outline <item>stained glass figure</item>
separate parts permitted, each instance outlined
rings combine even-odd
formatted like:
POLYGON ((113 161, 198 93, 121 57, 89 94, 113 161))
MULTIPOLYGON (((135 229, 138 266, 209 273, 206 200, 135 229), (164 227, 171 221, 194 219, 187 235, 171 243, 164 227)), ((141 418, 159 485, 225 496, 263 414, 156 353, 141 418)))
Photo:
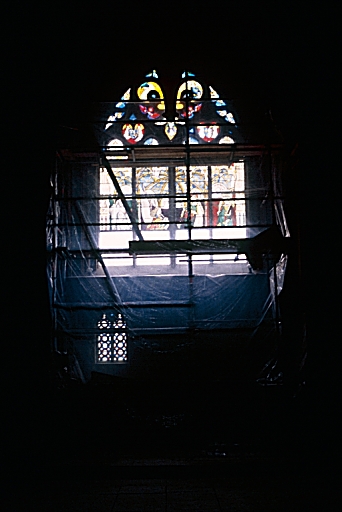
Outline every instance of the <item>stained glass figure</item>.
POLYGON ((215 125, 211 125, 207 126, 201 126, 197 127, 197 132, 198 134, 204 141, 209 142, 213 141, 218 135, 220 131, 220 127, 215 125))
MULTIPOLYGON (((199 167, 190 167, 190 191, 191 197, 190 218, 190 222, 193 227, 203 227, 205 223, 207 204, 206 204, 208 188, 208 170, 206 166, 199 167)), ((178 208, 181 208, 179 228, 187 228, 189 216, 188 213, 188 204, 186 199, 187 183, 187 173, 185 167, 178 167, 176 170, 176 193, 180 199, 183 195, 183 200, 177 200, 178 208)))
POLYGON ((165 197, 159 197, 168 194, 168 169, 164 167, 155 167, 151 168, 138 168, 136 172, 137 188, 138 194, 142 195, 143 197, 137 201, 138 207, 139 217, 142 223, 141 230, 163 230, 167 229, 168 218, 166 217, 165 212, 168 208, 168 201, 166 205, 165 197))
POLYGON ((145 129, 143 124, 139 123, 138 123, 134 125, 134 127, 130 124, 124 124, 122 128, 122 133, 125 138, 129 143, 134 144, 139 141, 143 138, 145 129))
POLYGON ((225 166, 212 166, 212 198, 213 224, 221 227, 225 227, 243 225, 245 221, 244 181, 244 166, 243 162, 238 162, 227 167, 225 166))

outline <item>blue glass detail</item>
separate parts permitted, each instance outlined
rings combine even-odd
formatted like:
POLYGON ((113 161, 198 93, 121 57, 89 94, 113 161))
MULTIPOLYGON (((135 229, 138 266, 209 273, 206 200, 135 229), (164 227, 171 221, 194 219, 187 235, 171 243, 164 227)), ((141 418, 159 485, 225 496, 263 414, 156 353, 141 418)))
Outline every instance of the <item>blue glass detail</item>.
POLYGON ((144 143, 144 145, 157 145, 159 144, 157 140, 158 139, 156 139, 152 137, 151 137, 147 139, 146 139, 144 143))
POLYGON ((131 120, 135 120, 138 118, 133 114, 128 118, 131 120))
POLYGON ((156 70, 153 70, 152 72, 145 75, 147 77, 151 77, 158 78, 158 74, 157 74, 156 70))
POLYGON ((191 133, 195 133, 195 130, 193 126, 190 130, 189 128, 189 132, 191 133))
POLYGON ((122 109, 120 108, 125 108, 126 104, 127 103, 121 102, 120 102, 116 104, 116 107, 122 109))
POLYGON ((231 112, 229 114, 228 112, 225 119, 227 119, 225 120, 233 124, 235 124, 235 120, 233 115, 231 112))
POLYGON ((185 78, 187 76, 194 76, 196 75, 190 72, 183 72, 182 74, 182 78, 185 78))
POLYGON ((222 106, 226 106, 226 103, 222 100, 217 100, 215 104, 217 104, 215 105, 219 107, 222 106))

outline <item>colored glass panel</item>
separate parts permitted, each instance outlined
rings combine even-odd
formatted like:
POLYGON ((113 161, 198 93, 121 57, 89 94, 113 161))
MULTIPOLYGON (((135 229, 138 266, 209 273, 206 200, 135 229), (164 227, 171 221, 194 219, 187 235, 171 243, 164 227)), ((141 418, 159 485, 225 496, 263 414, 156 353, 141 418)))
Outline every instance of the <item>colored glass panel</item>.
POLYGON ((235 120, 233 115, 232 113, 228 113, 225 118, 229 123, 235 124, 235 120))
POLYGON ((134 125, 134 127, 130 124, 124 124, 122 128, 122 133, 125 138, 129 143, 134 144, 142 139, 144 134, 145 129, 143 124, 139 123, 134 125))
POLYGON ((224 136, 224 137, 220 139, 219 144, 234 144, 235 142, 232 138, 228 136, 224 136))
POLYGON ((201 126, 197 127, 197 132, 198 134, 204 141, 209 142, 213 141, 218 135, 220 131, 220 127, 215 125, 211 125, 207 126, 201 126))
POLYGON ((220 227, 225 227, 241 225, 244 223, 245 217, 244 184, 244 166, 242 161, 228 166, 212 166, 212 209, 213 225, 220 227))
MULTIPOLYGON (((193 227, 204 227, 206 224, 206 219, 208 188, 208 169, 205 165, 200 167, 190 167, 190 222, 193 227)), ((180 198, 177 201, 177 207, 181 210, 179 228, 186 228, 188 224, 189 211, 188 210, 188 202, 186 198, 187 186, 187 175, 186 168, 182 167, 178 167, 176 170, 176 192, 180 198), (184 199, 180 199, 182 195, 184 199)))
POLYGON ((141 223, 141 229, 149 231, 152 230, 164 230, 168 229, 168 218, 165 214, 169 207, 169 202, 167 197, 161 197, 168 194, 169 187, 168 168, 164 167, 154 167, 150 168, 136 168, 137 195, 144 196, 137 200, 138 217, 141 223))
POLYGON ((158 140, 152 137, 149 138, 144 141, 144 145, 159 145, 159 144, 158 140))
POLYGON ((200 83, 194 80, 189 80, 182 83, 178 90, 177 95, 176 109, 182 118, 187 117, 190 119, 193 118, 194 114, 200 111, 202 107, 202 103, 197 102, 194 100, 199 100, 203 94, 203 88, 200 83), (186 110, 186 106, 188 107, 186 110))
POLYGON ((194 80, 189 80, 183 83, 182 83, 178 90, 177 95, 177 99, 183 99, 187 97, 187 96, 191 98, 192 99, 199 99, 202 97, 203 93, 203 88, 200 83, 194 80))
POLYGON ((105 131, 106 130, 111 126, 112 126, 113 122, 117 121, 117 120, 122 118, 124 116, 124 112, 117 112, 114 114, 109 116, 107 120, 108 122, 105 127, 105 131))
POLYGON ((211 98, 219 98, 219 94, 210 86, 209 85, 210 94, 211 98))
POLYGON ((158 78, 158 74, 157 74, 156 70, 154 70, 150 73, 146 74, 147 79, 149 77, 151 77, 158 78))
POLYGON ((189 72, 183 72, 182 74, 182 78, 184 78, 188 76, 195 76, 193 73, 189 72))
POLYGON ((121 98, 122 100, 129 101, 130 97, 130 95, 131 89, 129 88, 124 94, 121 98))
POLYGON ((163 100, 164 96, 160 86, 155 82, 145 82, 138 88, 137 92, 139 99, 144 101, 144 103, 139 105, 140 111, 150 119, 158 119, 165 110, 165 104, 163 100))
POLYGON ((170 140, 172 140, 175 136, 177 133, 177 128, 174 122, 167 122, 165 126, 165 133, 169 139, 170 140))
POLYGON ((199 144, 199 142, 195 137, 191 136, 189 138, 189 143, 192 144, 199 144))

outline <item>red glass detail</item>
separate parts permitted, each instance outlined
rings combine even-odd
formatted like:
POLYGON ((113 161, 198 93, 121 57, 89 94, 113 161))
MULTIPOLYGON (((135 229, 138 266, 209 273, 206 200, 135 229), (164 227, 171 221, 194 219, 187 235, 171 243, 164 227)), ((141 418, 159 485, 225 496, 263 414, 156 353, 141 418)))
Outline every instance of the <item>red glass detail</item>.
POLYGON ((158 119, 161 115, 161 114, 155 107, 151 106, 147 107, 143 105, 139 105, 140 110, 143 114, 148 116, 149 119, 158 119))

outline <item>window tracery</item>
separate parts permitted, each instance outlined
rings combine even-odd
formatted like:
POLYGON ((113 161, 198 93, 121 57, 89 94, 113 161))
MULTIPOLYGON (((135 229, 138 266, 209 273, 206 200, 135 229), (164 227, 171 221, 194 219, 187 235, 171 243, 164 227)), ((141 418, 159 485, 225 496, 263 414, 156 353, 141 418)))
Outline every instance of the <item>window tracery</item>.
POLYGON ((168 98, 165 98, 162 87, 158 82, 158 74, 154 70, 146 75, 147 80, 141 83, 136 90, 128 89, 114 106, 105 125, 105 131, 111 140, 115 138, 129 145, 143 144, 145 145, 190 143, 191 144, 208 144, 217 143, 234 144, 240 138, 234 114, 229 106, 229 102, 222 99, 215 89, 211 85, 207 88, 196 79, 194 73, 186 72, 182 74, 183 80, 178 88, 174 108, 175 115, 173 119, 169 117, 165 118, 168 98), (210 102, 204 103, 207 96, 210 102), (189 129, 189 138, 185 135, 189 129), (187 121, 190 125, 186 126, 187 121))
POLYGON ((117 313, 117 316, 112 320, 108 319, 106 314, 103 314, 101 320, 98 321, 97 326, 100 332, 97 336, 97 362, 100 363, 126 362, 128 358, 127 355, 127 333, 126 331, 127 327, 124 319, 122 313, 117 313))

